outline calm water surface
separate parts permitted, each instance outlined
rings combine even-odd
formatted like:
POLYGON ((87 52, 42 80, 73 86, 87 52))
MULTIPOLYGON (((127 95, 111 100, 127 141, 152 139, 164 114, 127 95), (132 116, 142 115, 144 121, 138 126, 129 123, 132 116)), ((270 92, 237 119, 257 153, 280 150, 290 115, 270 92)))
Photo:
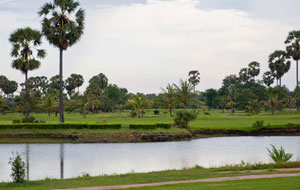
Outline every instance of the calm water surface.
POLYGON ((10 175, 11 169, 8 163, 13 151, 22 153, 23 160, 29 165, 27 171, 30 180, 49 178, 68 178, 80 176, 85 172, 91 175, 112 174, 118 174, 132 172, 145 172, 172 169, 179 169, 187 167, 193 167, 197 164, 206 167, 221 166, 227 164, 238 164, 242 159, 246 162, 253 163, 263 162, 264 163, 273 162, 268 156, 266 148, 271 144, 277 147, 283 146, 286 151, 294 154, 292 160, 300 160, 300 137, 221 137, 217 138, 198 139, 192 141, 176 142, 150 143, 101 144, 0 144, 0 181, 11 181, 10 175))

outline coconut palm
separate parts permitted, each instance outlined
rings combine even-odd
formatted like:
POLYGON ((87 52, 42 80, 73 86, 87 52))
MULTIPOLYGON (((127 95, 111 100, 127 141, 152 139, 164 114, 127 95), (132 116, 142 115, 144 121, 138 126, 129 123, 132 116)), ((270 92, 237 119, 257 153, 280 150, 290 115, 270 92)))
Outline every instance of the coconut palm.
POLYGON ((235 111, 235 107, 236 103, 235 103, 238 93, 237 89, 236 88, 231 86, 232 87, 229 87, 227 91, 229 96, 229 101, 228 105, 231 107, 232 113, 232 115, 235 111))
POLYGON ((255 61, 254 61, 250 63, 249 62, 248 68, 249 66, 248 71, 249 75, 253 77, 253 81, 255 82, 255 77, 259 75, 260 71, 260 63, 259 63, 255 61))
POLYGON ((246 106, 247 110, 250 112, 251 112, 252 115, 258 115, 260 113, 261 109, 261 105, 259 101, 258 100, 254 100, 247 102, 250 104, 246 106))
POLYGON ((291 96, 287 96, 289 97, 286 97, 285 101, 286 105, 285 105, 288 109, 288 114, 290 114, 290 109, 294 107, 296 104, 295 103, 295 99, 291 96))
POLYGON ((162 105, 167 108, 169 109, 170 116, 172 115, 172 111, 175 106, 176 106, 177 102, 175 98, 175 90, 173 85, 169 84, 168 85, 166 88, 167 89, 161 88, 163 92, 162 97, 162 105))
POLYGON ((133 95, 133 99, 132 100, 128 100, 128 102, 132 107, 133 109, 137 111, 138 115, 138 118, 142 117, 140 116, 142 115, 143 117, 143 110, 153 102, 150 100, 148 100, 148 98, 144 96, 139 97, 138 95, 133 95))
POLYGON ((11 34, 9 40, 13 47, 11 52, 11 56, 15 58, 12 63, 12 67, 16 69, 21 71, 25 76, 25 81, 26 103, 25 107, 26 113, 26 118, 27 116, 28 118, 30 109, 29 110, 29 105, 28 82, 28 71, 34 70, 40 67, 40 61, 37 59, 40 59, 44 58, 46 54, 44 49, 37 49, 41 44, 41 38, 42 36, 40 32, 27 27, 28 28, 22 28, 17 30, 11 34), (33 51, 37 50, 35 55, 33 51))
POLYGON ((63 51, 75 44, 80 38, 83 33, 84 25, 84 19, 85 13, 83 9, 79 8, 80 5, 79 2, 72 0, 54 0, 53 3, 45 3, 41 8, 38 15, 43 16, 42 25, 42 31, 45 36, 49 42, 51 44, 58 48, 60 53, 59 69, 60 83, 60 105, 59 109, 60 113, 60 122, 64 122, 64 118, 63 93, 63 51))
MULTIPOLYGON (((286 50, 290 57, 291 56, 296 62, 296 94, 300 93, 299 92, 298 73, 298 62, 300 59, 300 31, 292 31, 290 32, 289 32, 288 36, 285 42, 286 46, 287 44, 286 50)), ((299 100, 297 97, 297 108, 298 112, 300 109, 299 100)))
POLYGON ((178 87, 175 83, 174 85, 175 89, 175 96, 178 102, 182 103, 184 107, 184 110, 186 110, 187 104, 192 100, 193 92, 192 93, 194 85, 186 80, 184 82, 182 79, 179 81, 179 85, 178 87))
POLYGON ((277 107, 278 107, 279 101, 276 97, 273 97, 268 100, 266 101, 261 101, 261 103, 263 103, 265 107, 271 110, 273 116, 274 114, 274 113, 277 107))
POLYGON ((195 89, 196 85, 198 85, 200 82, 200 75, 199 71, 195 70, 193 70, 188 73, 189 79, 188 79, 191 84, 192 84, 194 89, 194 93, 195 93, 195 89))

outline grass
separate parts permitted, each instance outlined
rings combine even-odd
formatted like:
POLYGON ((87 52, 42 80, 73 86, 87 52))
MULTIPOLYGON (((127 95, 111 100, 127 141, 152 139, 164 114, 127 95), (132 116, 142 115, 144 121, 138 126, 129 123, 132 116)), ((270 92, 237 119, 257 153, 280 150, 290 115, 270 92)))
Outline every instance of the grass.
MULTIPOLYGON (((267 169, 267 171, 260 173, 255 173, 257 175, 261 174, 265 174, 284 173, 282 172, 278 172, 270 169, 277 167, 283 166, 290 167, 300 167, 300 162, 291 162, 286 165, 267 164, 249 165, 247 167, 235 166, 227 166, 219 168, 212 168, 208 169, 197 167, 189 169, 177 170, 170 170, 157 172, 143 173, 133 173, 118 175, 90 177, 79 177, 77 178, 60 180, 56 179, 50 179, 35 181, 30 181, 23 184, 7 183, 0 183, 0 190, 39 190, 46 189, 67 188, 84 187, 99 186, 114 185, 131 184, 146 183, 166 181, 175 181, 182 180, 199 179, 223 177, 237 176, 255 174, 253 173, 247 172, 240 173, 239 171, 247 169, 253 169, 257 168, 262 169, 267 169), (229 170, 235 170, 230 173, 221 173, 218 171, 226 171, 229 170)), ((198 184, 189 184, 193 186, 198 184)), ((171 186, 165 188, 173 188, 171 186)), ((155 187, 158 189, 163 189, 161 188, 155 187)))
POLYGON ((286 177, 284 178, 259 179, 244 180, 238 181, 211 182, 207 182, 197 183, 186 184, 168 185, 152 187, 133 188, 129 188, 127 189, 138 190, 255 190, 268 190, 266 189, 273 190, 293 190, 300 189, 300 177, 286 177))

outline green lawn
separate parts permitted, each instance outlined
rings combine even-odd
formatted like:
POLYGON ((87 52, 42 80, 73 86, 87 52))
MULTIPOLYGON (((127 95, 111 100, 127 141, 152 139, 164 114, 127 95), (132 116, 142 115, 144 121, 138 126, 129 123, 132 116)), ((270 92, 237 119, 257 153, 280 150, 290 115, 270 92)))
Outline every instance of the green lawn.
MULTIPOLYGON (((300 124, 300 114, 293 110, 291 114, 289 114, 285 111, 280 112, 276 112, 273 117, 270 112, 264 112, 257 116, 249 116, 246 112, 239 111, 232 115, 228 112, 223 113, 218 110, 209 111, 210 115, 205 115, 201 112, 195 121, 190 122, 191 129, 207 128, 230 129, 241 129, 250 128, 255 121, 259 120, 263 120, 265 124, 278 125, 283 125, 289 123, 300 124)), ((133 118, 129 117, 129 112, 118 113, 109 113, 91 114, 87 115, 87 118, 83 118, 81 114, 65 114, 65 122, 89 122, 93 123, 98 122, 105 121, 108 123, 119 123, 123 125, 122 127, 128 127, 129 124, 138 123, 172 123, 174 119, 167 114, 163 114, 166 110, 160 110, 160 115, 154 115, 152 110, 147 110, 145 116, 142 118, 133 118)), ((32 114, 36 119, 44 121, 48 123, 54 122, 58 122, 59 118, 52 114, 50 117, 46 114, 32 114)), ((19 119, 24 116, 20 114, 7 114, 5 115, 0 115, 0 123, 11 123, 15 119, 19 119)))
POLYGON ((134 188, 129 188, 127 189, 138 190, 295 190, 300 189, 300 177, 286 177, 284 178, 259 179, 252 180, 254 179, 248 180, 235 181, 215 182, 210 182, 196 183, 186 184, 168 185, 152 187, 134 188))

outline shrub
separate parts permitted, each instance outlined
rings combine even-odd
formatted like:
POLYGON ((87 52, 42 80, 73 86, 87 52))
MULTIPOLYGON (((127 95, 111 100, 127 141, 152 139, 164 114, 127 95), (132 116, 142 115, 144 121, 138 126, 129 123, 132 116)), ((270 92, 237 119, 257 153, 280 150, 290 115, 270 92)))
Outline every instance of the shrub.
POLYGON ((17 119, 13 120, 12 119, 12 123, 21 123, 21 121, 17 119))
POLYGON ((267 150, 269 153, 269 155, 275 163, 283 163, 287 162, 292 158, 293 154, 289 153, 285 153, 285 151, 282 146, 280 147, 282 148, 278 149, 277 150, 275 146, 271 144, 272 150, 271 150, 267 148, 267 150))
POLYGON ((130 124, 129 127, 129 129, 155 129, 156 128, 156 124, 130 124))
POLYGON ((154 115, 159 115, 159 110, 154 110, 154 115))
POLYGON ((0 124, 0 130, 3 129, 119 129, 121 128, 121 124, 98 124, 94 124, 74 123, 30 123, 23 123, 25 124, 19 123, 21 124, 18 123, 14 124, 0 124))
POLYGON ((252 126, 253 128, 257 128, 258 129, 263 127, 264 125, 264 121, 257 121, 255 122, 254 122, 252 126))
POLYGON ((137 116, 137 112, 133 110, 130 112, 130 117, 136 117, 137 116))
POLYGON ((25 123, 35 123, 35 117, 31 116, 26 117, 22 118, 22 121, 20 122, 25 123))
POLYGON ((188 128, 188 123, 192 120, 196 119, 197 115, 197 114, 185 111, 178 111, 175 116, 174 119, 174 123, 175 121, 176 126, 183 128, 188 128))
POLYGON ((157 123, 156 126, 158 128, 170 129, 172 126, 172 124, 168 123, 157 123))
POLYGON ((14 182, 16 183, 20 183, 24 182, 25 176, 25 163, 22 159, 20 155, 20 154, 16 153, 18 154, 14 157, 10 158, 9 164, 12 166, 12 170, 11 177, 12 177, 14 182))

